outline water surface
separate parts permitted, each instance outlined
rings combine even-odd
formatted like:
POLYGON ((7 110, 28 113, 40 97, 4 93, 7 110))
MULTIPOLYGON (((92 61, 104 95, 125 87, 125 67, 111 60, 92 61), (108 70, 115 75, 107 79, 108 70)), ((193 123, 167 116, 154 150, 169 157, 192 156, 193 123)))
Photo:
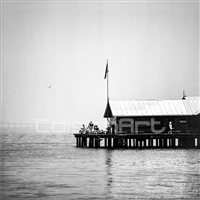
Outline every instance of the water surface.
POLYGON ((75 148, 75 139, 71 133, 36 133, 34 128, 3 128, 1 151, 1 161, 0 172, 2 179, 0 184, 2 196, 2 199, 48 199, 52 200, 73 199, 200 199, 200 150, 195 149, 179 150, 163 150, 159 149, 153 150, 133 150, 125 149, 115 150, 101 149, 75 148))

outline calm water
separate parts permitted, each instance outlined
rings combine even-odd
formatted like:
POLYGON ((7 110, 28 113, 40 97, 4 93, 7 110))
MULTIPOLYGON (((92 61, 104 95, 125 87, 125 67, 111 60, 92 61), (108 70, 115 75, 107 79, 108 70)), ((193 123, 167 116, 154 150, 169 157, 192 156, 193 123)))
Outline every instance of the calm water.
POLYGON ((0 183, 1 194, 3 200, 8 199, 10 200, 15 199, 55 199, 59 200, 66 199, 163 199, 200 199, 200 150, 117 150, 95 149, 83 149, 75 147, 75 139, 72 134, 55 133, 36 133, 33 128, 3 128, 2 142, 1 146, 0 175, 3 179, 0 183))

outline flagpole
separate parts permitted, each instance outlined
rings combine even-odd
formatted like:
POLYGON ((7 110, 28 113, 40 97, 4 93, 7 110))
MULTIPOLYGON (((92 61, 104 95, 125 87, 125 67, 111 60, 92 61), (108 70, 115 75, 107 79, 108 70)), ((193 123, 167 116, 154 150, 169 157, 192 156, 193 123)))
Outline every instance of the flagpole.
MULTIPOLYGON (((107 73, 107 102, 109 102, 109 73, 107 73)), ((107 67, 108 65, 108 59, 107 61, 107 67)))
MULTIPOLYGON (((108 71, 109 73, 108 66, 108 60, 107 58, 106 68, 105 75, 104 79, 107 78, 107 106, 109 102, 109 84, 108 71)), ((109 121, 107 116, 107 129, 109 126, 109 121)), ((110 132, 109 130, 108 132, 110 132)))
MULTIPOLYGON (((107 72, 107 105, 109 102, 109 76, 108 63, 108 58, 107 60, 107 65, 106 66, 108 71, 107 72)), ((109 127, 109 121, 107 117, 107 127, 109 127)), ((108 133, 108 135, 110 131, 109 129, 108 133)))

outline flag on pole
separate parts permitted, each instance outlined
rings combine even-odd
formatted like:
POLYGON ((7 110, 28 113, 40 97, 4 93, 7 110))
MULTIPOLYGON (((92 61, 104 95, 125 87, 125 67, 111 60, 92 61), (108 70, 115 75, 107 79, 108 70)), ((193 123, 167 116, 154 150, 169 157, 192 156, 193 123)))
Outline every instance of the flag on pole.
POLYGON ((107 61, 105 73, 104 79, 106 79, 107 75, 108 71, 109 73, 108 66, 108 61, 107 61))

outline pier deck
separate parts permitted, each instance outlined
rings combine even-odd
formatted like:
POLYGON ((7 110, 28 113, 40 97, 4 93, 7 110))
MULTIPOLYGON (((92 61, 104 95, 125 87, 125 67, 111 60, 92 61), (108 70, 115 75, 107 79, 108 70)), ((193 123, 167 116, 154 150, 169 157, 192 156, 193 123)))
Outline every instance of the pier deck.
POLYGON ((200 134, 176 133, 178 134, 158 134, 147 133, 143 134, 114 134, 116 135, 100 134, 97 135, 93 134, 74 134, 74 135, 76 139, 76 145, 77 147, 98 148, 133 148, 131 149, 138 148, 200 148, 200 134))

